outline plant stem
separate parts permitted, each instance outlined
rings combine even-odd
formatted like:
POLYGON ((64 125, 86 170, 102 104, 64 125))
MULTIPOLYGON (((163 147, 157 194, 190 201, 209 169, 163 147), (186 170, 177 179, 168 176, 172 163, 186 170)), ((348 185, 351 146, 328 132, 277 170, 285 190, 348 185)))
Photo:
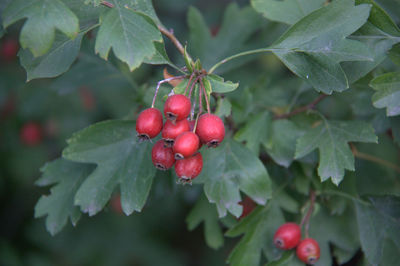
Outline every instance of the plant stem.
POLYGON ((315 108, 315 106, 325 98, 329 95, 323 94, 322 94, 315 99, 315 100, 308 104, 304 106, 302 106, 290 112, 285 114, 279 115, 274 116, 273 120, 284 119, 285 119, 298 114, 315 108))
POLYGON ((316 196, 315 192, 312 190, 310 190, 310 205, 306 214, 303 218, 300 224, 300 229, 305 223, 305 235, 307 239, 309 236, 309 221, 314 209, 314 207, 316 196))
POLYGON ((210 106, 207 94, 203 83, 202 78, 200 78, 200 90, 203 90, 204 95, 206 102, 207 107, 207 111, 210 115, 210 106))
POLYGON ((251 50, 239 53, 226 58, 212 66, 208 72, 210 74, 217 68, 223 64, 233 59, 243 56, 259 53, 265 52, 269 52, 287 50, 287 49, 266 48, 262 48, 260 49, 251 50))
MULTIPOLYGON (((185 50, 183 46, 176 37, 173 33, 173 31, 172 30, 168 30, 162 26, 159 25, 157 26, 161 33, 171 40, 171 41, 182 55, 184 56, 185 54, 185 50)), ((187 54, 188 57, 190 61, 193 61, 189 54, 187 54)))
POLYGON ((157 85, 154 96, 153 97, 151 108, 154 108, 156 97, 158 93, 159 89, 161 85, 161 84, 177 79, 181 79, 187 77, 184 75, 180 76, 177 76, 165 79, 158 82, 157 85))
POLYGON ((101 4, 107 7, 112 8, 115 6, 111 3, 106 1, 102 1, 101 4))
POLYGON ((363 159, 369 161, 377 163, 390 168, 397 172, 398 173, 400 173, 400 167, 392 163, 382 159, 369 154, 363 153, 358 151, 354 144, 350 144, 352 151, 353 155, 357 158, 363 159))
POLYGON ((187 91, 192 80, 195 74, 194 71, 190 76, 188 83, 185 89, 184 95, 186 96, 187 92, 187 91))

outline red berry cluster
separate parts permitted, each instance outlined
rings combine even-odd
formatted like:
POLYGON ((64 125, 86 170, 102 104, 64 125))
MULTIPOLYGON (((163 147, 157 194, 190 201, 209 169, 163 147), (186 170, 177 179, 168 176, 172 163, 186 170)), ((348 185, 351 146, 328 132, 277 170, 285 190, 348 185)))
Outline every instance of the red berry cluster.
POLYGON ((311 238, 306 238, 301 241, 301 231, 300 226, 295 223, 289 223, 284 224, 277 229, 274 236, 274 244, 279 248, 284 250, 288 250, 297 247, 296 250, 297 257, 303 262, 307 264, 315 264, 320 256, 320 249, 319 245, 317 241, 311 238))
POLYGON ((164 105, 164 114, 166 121, 163 125, 163 117, 160 110, 153 107, 144 110, 140 113, 136 123, 136 129, 138 136, 141 140, 148 140, 154 138, 161 132, 162 140, 157 141, 152 149, 152 161, 156 168, 162 170, 166 170, 170 168, 175 164, 175 171, 181 183, 189 182, 200 174, 203 166, 203 159, 199 150, 204 143, 209 147, 216 147, 223 141, 225 134, 225 129, 222 120, 217 116, 210 113, 201 114, 202 110, 200 109, 196 120, 190 119, 189 116, 192 106, 190 98, 182 94, 174 94, 167 99, 164 105))

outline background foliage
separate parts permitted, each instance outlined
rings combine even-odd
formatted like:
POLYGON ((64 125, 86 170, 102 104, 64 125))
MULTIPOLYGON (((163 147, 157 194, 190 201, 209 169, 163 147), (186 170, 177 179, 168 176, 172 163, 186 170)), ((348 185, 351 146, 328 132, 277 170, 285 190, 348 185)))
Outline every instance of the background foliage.
MULTIPOLYGON (((317 197, 310 223, 310 235, 321 245, 321 257, 317 265, 397 265, 400 254, 400 118, 400 29, 400 2, 396 0, 314 0, 188 1, 110 0, 111 9, 99 1, 59 0, 5 0, 0 3, 0 46, 10 40, 19 40, 18 60, 0 59, 0 190, 1 204, 0 265, 222 265, 226 262, 232 265, 302 265, 292 251, 282 252, 273 247, 272 238, 277 227, 286 221, 300 222, 310 205, 309 194, 315 192, 317 197), (220 147, 213 150, 203 148, 204 170, 191 187, 177 185, 174 171, 157 172, 150 161, 151 143, 138 143, 134 121, 141 110, 150 106, 156 83, 163 78, 164 66, 174 75, 179 75, 190 57, 210 73, 204 80, 208 94, 212 92, 211 103, 213 111, 225 121, 227 136, 220 147), (26 145, 20 137, 22 126, 32 121, 40 126, 44 139, 37 145, 26 145), (161 31, 170 29, 186 47, 188 56, 184 57, 161 31), (259 205, 245 218, 241 218, 244 197, 249 197, 259 205)), ((156 107, 161 108, 172 86, 162 85, 156 107)), ((178 93, 184 89, 187 79, 175 88, 178 93)))

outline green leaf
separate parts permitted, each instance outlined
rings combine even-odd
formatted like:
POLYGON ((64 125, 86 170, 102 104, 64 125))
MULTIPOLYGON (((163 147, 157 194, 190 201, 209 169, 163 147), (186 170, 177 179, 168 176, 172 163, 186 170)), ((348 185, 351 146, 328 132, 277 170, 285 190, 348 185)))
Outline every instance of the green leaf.
POLYGON ((162 42, 156 42, 155 41, 154 46, 156 50, 155 54, 153 55, 149 58, 144 59, 143 63, 158 65, 166 64, 169 65, 174 68, 179 69, 179 68, 174 65, 170 60, 166 52, 164 43, 162 42))
POLYGON ((101 25, 97 37, 95 47, 96 52, 103 58, 107 60, 109 53, 112 47, 115 55, 122 61, 128 64, 131 71, 140 66, 145 59, 151 59, 157 52, 153 42, 162 42, 162 37, 156 25, 149 16, 139 11, 137 11, 125 5, 125 1, 121 1, 113 0, 114 7, 107 12, 101 18, 101 25))
POLYGON ((55 37, 55 33, 56 29, 62 32, 70 38, 75 38, 79 30, 79 24, 78 19, 74 13, 60 0, 13 0, 6 8, 3 13, 3 21, 5 28, 22 19, 27 18, 20 35, 20 41, 22 48, 28 48, 32 53, 36 57, 43 55, 51 48, 55 37))
POLYGON ((345 169, 354 171, 354 157, 347 143, 350 142, 377 142, 377 138, 372 127, 367 123, 359 121, 329 121, 323 118, 323 121, 317 126, 308 130, 304 135, 297 140, 295 159, 301 158, 318 148, 320 153, 320 160, 318 169, 318 173, 322 181, 324 181, 330 178, 334 184, 338 185, 344 177, 345 169))
POLYGON ((94 168, 93 166, 71 162, 63 159, 58 159, 46 164, 41 170, 43 174, 41 178, 36 181, 36 184, 40 186, 47 186, 57 184, 51 188, 51 194, 47 196, 42 196, 37 203, 35 207, 35 218, 41 217, 47 215, 46 222, 46 227, 50 234, 54 235, 60 231, 66 224, 69 217, 73 225, 76 225, 81 215, 78 207, 74 205, 74 197, 81 184, 94 168))
POLYGON ((278 206, 272 201, 265 206, 257 208, 251 212, 251 214, 243 219, 236 225, 226 232, 226 236, 231 237, 236 237, 245 234, 229 255, 228 259, 228 263, 233 266, 238 265, 259 265, 261 258, 262 251, 266 252, 266 254, 269 260, 274 260, 279 258, 281 252, 273 245, 273 234, 280 225, 284 223, 284 218, 282 213, 278 206))
POLYGON ((354 1, 350 0, 337 0, 325 7, 313 12, 302 19, 290 28, 271 48, 277 49, 274 53, 281 59, 286 66, 296 74, 310 83, 317 91, 322 91, 330 95, 333 91, 342 91, 348 88, 349 84, 345 74, 339 63, 343 61, 365 61, 372 60, 369 49, 363 43, 345 38, 362 26, 366 21, 369 15, 370 6, 366 5, 362 5, 354 6, 354 1))
POLYGON ((75 204, 80 206, 82 211, 87 213, 91 216, 99 212, 106 204, 117 185, 120 184, 122 209, 128 215, 135 211, 141 211, 145 203, 149 193, 155 173, 155 169, 151 161, 151 142, 139 143, 134 128, 134 122, 128 121, 111 120, 95 124, 75 134, 68 141, 68 146, 63 152, 63 157, 76 162, 92 163, 97 164, 97 168, 85 181, 79 189, 75 197, 75 204))
POLYGON ((260 205, 264 205, 271 196, 271 182, 267 170, 257 156, 240 144, 227 137, 218 148, 204 150, 203 155, 204 160, 202 173, 194 181, 194 183, 203 183, 205 193, 209 201, 216 204, 218 212, 220 217, 224 217, 228 211, 238 218, 242 214, 242 206, 238 204, 241 200, 240 191, 242 191, 260 205))
POLYGON ((382 75, 375 78, 371 81, 370 85, 373 89, 377 91, 372 97, 373 105, 377 108, 387 108, 387 116, 395 116, 400 114, 400 72, 394 72, 388 73, 382 75))
MULTIPOLYGON (((192 7, 188 10, 188 22, 190 33, 190 40, 188 48, 191 55, 200 58, 204 68, 208 69, 216 63, 227 57, 240 52, 254 48, 254 46, 250 46, 246 43, 251 37, 261 26, 262 17, 254 11, 251 7, 247 7, 240 9, 237 4, 233 3, 226 8, 217 36, 211 36, 209 28, 198 10, 192 7)), ((236 60, 228 65, 224 68, 219 68, 219 73, 221 73, 246 62, 243 60, 236 60)), ((244 60, 250 60, 248 58, 244 60)))
POLYGON ((75 39, 71 39, 61 34, 57 33, 56 38, 54 42, 52 47, 49 52, 39 57, 34 57, 31 52, 27 49, 22 50, 19 54, 21 64, 25 69, 27 73, 27 82, 33 79, 42 78, 46 78, 55 77, 67 71, 75 60, 78 55, 83 35, 86 33, 82 31, 75 39))
POLYGON ((217 109, 216 107, 215 115, 216 115, 222 118, 225 117, 229 117, 227 116, 231 115, 231 110, 232 106, 230 102, 227 98, 219 98, 217 102, 217 109))
POLYGON ((289 167, 293 160, 295 154, 296 140, 304 133, 296 124, 289 120, 276 120, 271 123, 269 137, 263 140, 263 144, 271 158, 278 164, 285 167, 289 167))
POLYGON ((207 74, 206 78, 210 83, 212 92, 220 93, 224 93, 231 92, 237 89, 239 85, 238 83, 234 83, 230 81, 226 81, 226 83, 223 78, 219 76, 212 74, 208 75, 207 74))
POLYGON ((264 139, 267 139, 268 131, 271 125, 271 117, 268 112, 262 112, 248 119, 248 123, 237 132, 234 137, 235 140, 241 142, 245 141, 245 146, 251 150, 254 154, 258 156, 259 152, 260 146, 264 139))
POLYGON ((388 50, 396 43, 400 41, 400 31, 396 25, 385 11, 372 0, 356 0, 356 4, 368 4, 372 5, 370 15, 366 24, 354 34, 351 38, 362 42, 368 46, 371 52, 373 58, 373 62, 344 62, 341 64, 347 76, 350 83, 352 83, 358 80, 367 74, 377 66, 382 63, 387 56, 388 50))
POLYGON ((279 260, 269 262, 264 266, 304 266, 304 262, 303 264, 297 257, 294 250, 292 251, 288 251, 284 252, 279 260))
POLYGON ((274 0, 251 0, 251 4, 256 11, 263 14, 266 18, 275 21, 285 23, 290 25, 295 23, 299 20, 313 11, 323 6, 326 0, 295 0, 297 1, 289 0, 284 0, 280 1, 274 0))
POLYGON ((398 249, 400 249, 400 197, 383 196, 385 197, 370 197, 370 201, 372 202, 372 206, 366 206, 356 202, 354 202, 356 206, 357 216, 361 245, 365 255, 370 263, 374 265, 382 265, 381 262, 384 258, 382 256, 384 252, 383 248, 385 239, 391 239, 398 249))
POLYGON ((206 242, 208 246, 214 249, 217 249, 223 246, 224 242, 223 234, 220 226, 218 222, 218 214, 214 206, 209 203, 203 194, 197 201, 195 205, 190 212, 187 217, 186 222, 190 231, 194 230, 197 227, 203 222, 204 224, 204 233, 206 242))
POLYGON ((400 144, 400 117, 393 117, 395 118, 391 118, 390 120, 392 128, 392 132, 394 140, 399 146, 400 144))

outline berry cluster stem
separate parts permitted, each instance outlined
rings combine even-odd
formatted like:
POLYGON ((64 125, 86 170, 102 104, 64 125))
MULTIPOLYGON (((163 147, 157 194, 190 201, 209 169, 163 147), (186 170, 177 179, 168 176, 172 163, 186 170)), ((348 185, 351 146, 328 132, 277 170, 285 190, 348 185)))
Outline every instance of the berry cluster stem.
POLYGON ((165 79, 158 82, 157 85, 154 96, 153 97, 152 103, 151 107, 154 108, 155 102, 160 86, 164 83, 169 82, 173 80, 180 79, 182 79, 186 77, 187 76, 183 75, 181 76, 177 76, 165 79))
POLYGON ((302 219, 300 225, 300 227, 305 226, 305 235, 307 239, 309 236, 309 224, 310 218, 312 214, 313 213, 316 196, 315 192, 312 190, 310 190, 310 204, 307 212, 303 218, 302 219))
POLYGON ((207 111, 210 115, 211 111, 210 113, 210 106, 207 94, 203 83, 202 78, 200 80, 200 91, 203 90, 204 95, 206 102, 207 107, 207 111))

